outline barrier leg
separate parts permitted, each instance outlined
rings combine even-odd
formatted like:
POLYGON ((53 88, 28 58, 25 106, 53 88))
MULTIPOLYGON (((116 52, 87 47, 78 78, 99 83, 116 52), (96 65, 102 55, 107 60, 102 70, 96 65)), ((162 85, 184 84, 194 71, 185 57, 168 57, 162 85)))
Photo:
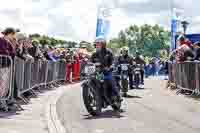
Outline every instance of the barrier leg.
POLYGON ((0 102, 0 106, 4 111, 8 112, 9 108, 8 107, 6 100, 1 100, 0 102))
POLYGON ((31 94, 35 97, 37 97, 37 93, 33 90, 30 90, 31 94))
POLYGON ((19 97, 20 101, 21 99, 23 103, 24 102, 26 104, 30 103, 28 102, 30 101, 26 98, 24 97, 26 96, 20 95, 19 97))

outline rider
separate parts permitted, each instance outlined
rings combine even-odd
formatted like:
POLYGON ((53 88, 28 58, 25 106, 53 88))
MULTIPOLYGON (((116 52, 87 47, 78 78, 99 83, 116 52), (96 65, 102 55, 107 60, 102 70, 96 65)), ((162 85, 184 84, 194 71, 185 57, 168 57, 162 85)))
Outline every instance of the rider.
MULTIPOLYGON (((134 60, 134 61, 136 64, 140 64, 142 67, 144 64, 144 67, 146 63, 145 62, 143 58, 140 53, 141 52, 136 51, 136 56, 134 60)), ((141 84, 145 85, 144 84, 144 68, 143 66, 140 72, 141 72, 141 84)))
MULTIPOLYGON (((124 47, 123 49, 122 47, 121 54, 118 59, 118 64, 129 64, 131 67, 133 64, 133 59, 129 54, 129 48, 128 47, 124 47)), ((133 89, 133 76, 131 68, 129 67, 128 73, 129 77, 129 88, 132 89, 133 89)))
POLYGON ((119 92, 119 88, 117 88, 115 80, 113 79, 111 67, 113 63, 114 59, 114 57, 112 53, 109 49, 106 48, 106 40, 104 38, 98 37, 100 38, 97 38, 95 42, 96 52, 92 54, 91 59, 92 62, 95 63, 99 63, 101 64, 101 68, 104 72, 104 78, 105 82, 109 87, 107 88, 111 88, 110 94, 111 92, 112 101, 114 102, 119 99, 121 100, 120 97, 119 92))

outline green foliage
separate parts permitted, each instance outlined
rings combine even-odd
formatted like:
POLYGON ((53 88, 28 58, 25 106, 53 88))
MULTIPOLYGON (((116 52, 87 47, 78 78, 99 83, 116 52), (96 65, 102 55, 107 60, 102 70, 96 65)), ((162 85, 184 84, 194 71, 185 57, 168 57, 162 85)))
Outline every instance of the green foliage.
POLYGON ((64 46, 64 44, 68 44, 69 47, 74 47, 77 43, 76 42, 68 41, 63 40, 54 38, 52 37, 47 36, 38 34, 36 33, 37 34, 32 34, 28 36, 33 40, 37 40, 41 43, 39 44, 46 45, 54 46, 59 45, 64 46))
POLYGON ((147 24, 146 24, 141 26, 133 25, 132 25, 125 29, 120 31, 117 38, 114 38, 109 42, 108 47, 112 49, 115 52, 119 50, 119 48, 126 46, 128 46, 130 50, 130 52, 134 55, 137 50, 145 56, 152 57, 158 55, 160 55, 160 50, 168 50, 169 46, 170 37, 170 33, 164 29, 164 28, 157 25, 152 26, 147 24))
POLYGON ((87 51, 89 52, 93 52, 95 50, 94 46, 90 43, 85 41, 81 41, 80 43, 80 47, 86 47, 87 51))

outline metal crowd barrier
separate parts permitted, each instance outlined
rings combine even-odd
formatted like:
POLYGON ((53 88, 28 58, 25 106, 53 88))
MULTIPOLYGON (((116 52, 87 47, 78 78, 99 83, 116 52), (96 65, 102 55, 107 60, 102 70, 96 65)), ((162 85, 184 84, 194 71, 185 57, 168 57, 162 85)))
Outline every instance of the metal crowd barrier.
MULTIPOLYGON (((62 60, 56 61, 58 62, 36 60, 34 61, 30 60, 32 59, 24 61, 20 58, 16 57, 13 60, 10 56, 0 55, 0 107, 8 109, 7 103, 8 105, 9 101, 15 101, 16 98, 20 98, 26 102, 26 100, 23 96, 24 93, 29 91, 33 91, 33 89, 42 85, 48 85, 49 83, 53 83, 59 81, 66 81, 66 77, 68 67, 66 62, 62 60)), ((79 68, 83 70, 83 67, 79 68)), ((71 72, 71 76, 72 74, 74 72, 71 72)))
POLYGON ((174 85, 180 90, 184 90, 191 91, 193 95, 194 94, 200 95, 200 75, 199 77, 200 71, 200 62, 184 62, 182 63, 169 63, 169 83, 174 85))
POLYGON ((34 62, 30 60, 26 61, 24 61, 21 59, 16 57, 14 61, 15 63, 15 76, 17 92, 17 96, 20 97, 24 93, 31 90, 36 87, 41 85, 45 85, 50 83, 58 81, 65 80, 66 74, 66 63, 62 61, 53 62, 51 61, 34 61, 34 62))
POLYGON ((13 91, 12 90, 12 82, 13 62, 11 57, 3 55, 0 55, 0 105, 1 107, 5 107, 6 105, 6 101, 10 99, 11 99, 13 91))

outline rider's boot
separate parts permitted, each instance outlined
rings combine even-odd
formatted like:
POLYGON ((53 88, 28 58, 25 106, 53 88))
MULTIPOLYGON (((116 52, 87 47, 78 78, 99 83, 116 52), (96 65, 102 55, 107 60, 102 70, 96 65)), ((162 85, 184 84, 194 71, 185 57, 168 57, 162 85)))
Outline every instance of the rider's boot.
POLYGON ((141 79, 141 85, 144 85, 144 79, 141 79))

